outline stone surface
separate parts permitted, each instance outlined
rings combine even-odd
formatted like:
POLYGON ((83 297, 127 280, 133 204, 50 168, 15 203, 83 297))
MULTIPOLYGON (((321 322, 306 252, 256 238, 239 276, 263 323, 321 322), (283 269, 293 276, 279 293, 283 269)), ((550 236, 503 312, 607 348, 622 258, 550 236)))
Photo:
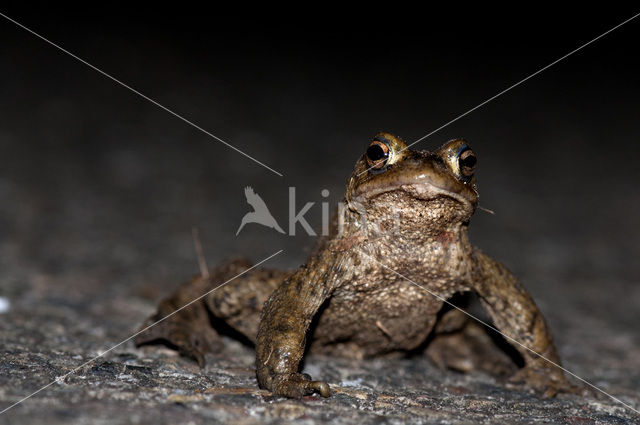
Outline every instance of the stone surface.
MULTIPOLYGON (((152 303, 117 294, 104 305, 95 303, 96 294, 88 291, 71 300, 43 293, 20 297, 0 327, 4 339, 0 396, 3 408, 58 378, 67 376, 0 416, 0 423, 52 424, 57 423, 265 423, 297 422, 368 423, 534 423, 545 422, 579 424, 613 423, 624 424, 639 423, 634 413, 606 397, 586 397, 562 395, 554 399, 541 399, 525 392, 507 390, 491 377, 479 374, 466 375, 438 369, 421 355, 406 359, 380 359, 358 362, 311 356, 304 369, 314 376, 326 377, 335 391, 330 399, 307 397, 301 401, 276 398, 256 387, 253 363, 253 350, 229 339, 225 339, 226 349, 214 356, 207 356, 207 369, 201 370, 194 362, 178 357, 174 351, 158 346, 135 349, 129 341, 104 356, 78 368, 131 332, 142 317, 152 309, 152 303)), ((592 329, 589 335, 568 329, 569 341, 562 337, 560 344, 566 366, 628 403, 638 406, 638 349, 620 336, 604 334, 604 329, 592 329), (582 349, 571 351, 571 342, 582 349), (601 355, 584 354, 591 350, 601 355)), ((62 293, 80 292, 81 282, 59 282, 60 286, 71 285, 62 293)))

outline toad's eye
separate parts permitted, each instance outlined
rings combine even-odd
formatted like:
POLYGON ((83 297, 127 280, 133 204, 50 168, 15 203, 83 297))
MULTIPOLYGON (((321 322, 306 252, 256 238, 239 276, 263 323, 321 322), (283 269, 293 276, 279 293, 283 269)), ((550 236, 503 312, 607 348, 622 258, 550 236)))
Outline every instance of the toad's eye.
POLYGON ((386 165, 389 159, 390 155, 390 149, 389 145, 383 142, 378 140, 374 140, 369 146, 365 154, 368 166, 373 170, 382 170, 386 165))
POLYGON ((477 166, 477 158, 475 154, 464 139, 452 139, 444 144, 436 153, 444 162, 456 178, 466 184, 473 184, 474 176, 477 166))
POLYGON ((462 179, 467 181, 472 178, 476 168, 477 162, 477 157, 469 147, 465 146, 458 155, 458 161, 459 171, 462 179))

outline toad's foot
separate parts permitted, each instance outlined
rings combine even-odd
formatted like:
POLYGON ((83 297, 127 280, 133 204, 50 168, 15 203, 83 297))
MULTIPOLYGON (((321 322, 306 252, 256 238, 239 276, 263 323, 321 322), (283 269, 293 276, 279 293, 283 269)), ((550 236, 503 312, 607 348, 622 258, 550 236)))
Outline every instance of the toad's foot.
POLYGON ((209 314, 203 301, 192 302, 209 290, 212 286, 210 279, 196 278, 184 284, 171 296, 165 299, 160 303, 156 312, 145 321, 135 339, 136 345, 163 343, 178 350, 182 355, 196 360, 201 367, 205 367, 205 354, 219 350, 223 345, 217 333, 211 326, 209 314))
POLYGON ((163 343, 172 348, 176 348, 181 355, 195 360, 202 369, 206 366, 205 354, 220 350, 222 347, 222 342, 216 332, 211 327, 201 327, 197 332, 177 314, 169 317, 158 323, 156 322, 166 316, 161 308, 157 313, 150 317, 139 330, 145 330, 135 338, 135 342, 138 346, 150 344, 163 343), (146 330, 149 326, 153 326, 146 330))
POLYGON ((436 326, 433 339, 426 349, 427 356, 442 369, 451 369, 463 372, 483 371, 493 375, 506 378, 518 370, 516 363, 492 339, 483 326, 471 320, 459 310, 450 310, 444 314, 436 326))
POLYGON ((292 373, 287 374, 279 374, 273 377, 271 381, 272 388, 270 388, 274 395, 292 398, 299 399, 306 395, 317 393, 324 397, 328 397, 332 394, 329 385, 323 381, 313 381, 308 374, 292 373))
POLYGON ((559 392, 578 393, 579 395, 578 387, 571 385, 566 379, 560 368, 552 368, 539 369, 525 366, 508 379, 507 387, 514 389, 518 389, 527 388, 532 390, 540 395, 544 398, 548 398, 555 397, 559 392))

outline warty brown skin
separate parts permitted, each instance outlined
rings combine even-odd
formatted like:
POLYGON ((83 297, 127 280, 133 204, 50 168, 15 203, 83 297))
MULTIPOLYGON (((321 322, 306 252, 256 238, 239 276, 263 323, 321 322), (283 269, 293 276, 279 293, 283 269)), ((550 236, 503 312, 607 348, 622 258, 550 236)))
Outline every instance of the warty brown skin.
MULTIPOLYGON (((474 176, 475 156, 463 140, 449 141, 436 152, 410 150, 401 139, 387 133, 379 133, 357 164, 347 184, 345 207, 338 211, 331 236, 321 240, 308 261, 296 271, 253 270, 215 291, 191 313, 185 309, 138 338, 139 344, 163 338, 202 363, 205 352, 212 349, 212 330, 201 317, 204 309, 245 335, 256 345, 256 366, 259 385, 277 395, 296 398, 316 392, 324 396, 331 395, 328 384, 298 372, 306 345, 313 352, 361 358, 411 350, 421 345, 434 329, 444 301, 457 293, 474 291, 500 331, 557 364, 559 359, 546 323, 531 297, 507 269, 472 246, 468 241, 467 229, 478 200, 474 176), (386 154, 381 160, 375 155, 386 154)), ((520 345, 514 344, 526 363, 512 379, 548 396, 570 388, 561 370, 520 345)), ((187 302, 248 267, 239 260, 213 269, 211 280, 196 279, 165 300, 148 324, 170 312, 171 308, 187 302)), ((440 364, 466 370, 466 366, 456 367, 453 352, 485 352, 470 346, 487 346, 492 342, 472 337, 476 332, 461 333, 451 340, 452 330, 446 329, 450 344, 433 342, 429 355, 440 364)), ((448 316, 462 316, 450 323, 462 323, 452 331, 477 328, 454 309, 448 316)))

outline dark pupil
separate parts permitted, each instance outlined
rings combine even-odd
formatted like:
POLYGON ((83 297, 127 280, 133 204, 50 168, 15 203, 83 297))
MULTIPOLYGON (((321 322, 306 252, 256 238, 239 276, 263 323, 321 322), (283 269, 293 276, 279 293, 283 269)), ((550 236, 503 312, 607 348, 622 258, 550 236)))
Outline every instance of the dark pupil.
POLYGON ((380 145, 371 145, 367 150, 367 154, 368 158, 372 161, 377 161, 381 159, 386 158, 388 155, 383 149, 380 145))
POLYGON ((473 155, 469 155, 460 161, 463 167, 472 168, 476 165, 477 161, 477 158, 473 155))

